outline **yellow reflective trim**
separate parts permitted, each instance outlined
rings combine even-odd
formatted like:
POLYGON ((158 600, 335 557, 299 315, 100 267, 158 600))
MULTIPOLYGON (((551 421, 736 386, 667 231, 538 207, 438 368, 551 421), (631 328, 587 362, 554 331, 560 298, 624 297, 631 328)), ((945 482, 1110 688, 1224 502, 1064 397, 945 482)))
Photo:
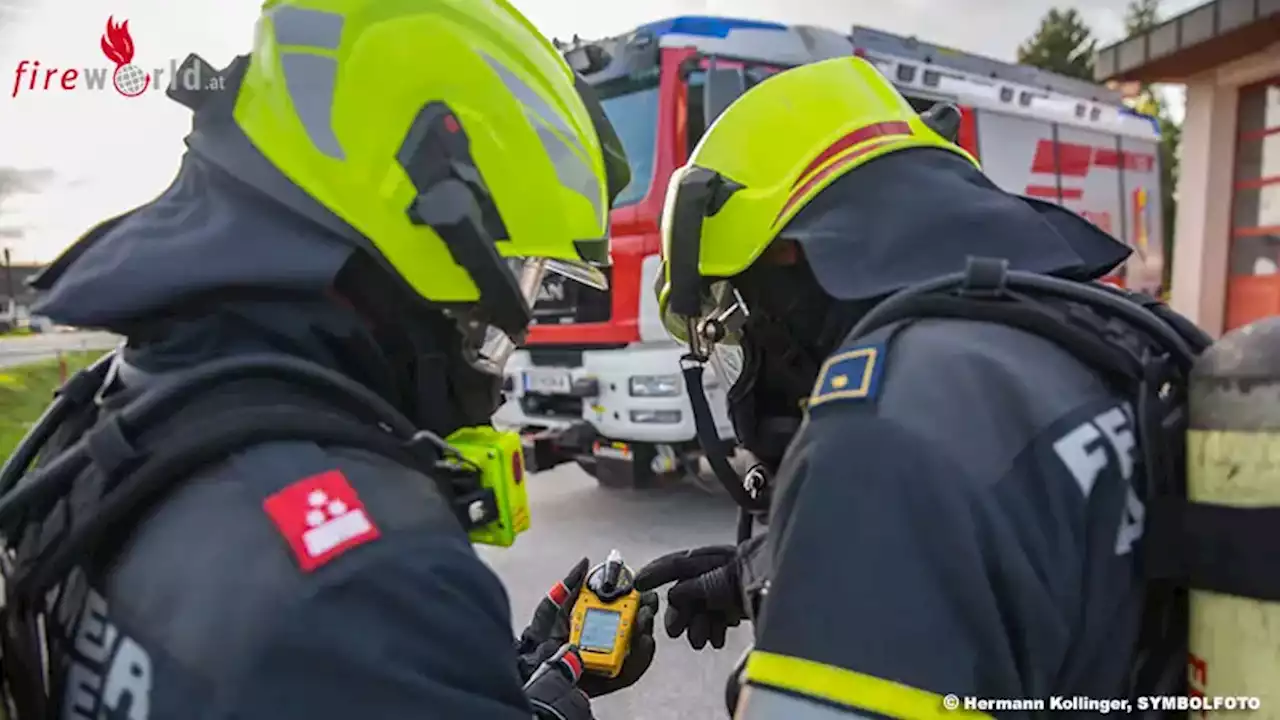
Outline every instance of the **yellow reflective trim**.
POLYGON ((808 660, 756 650, 751 653, 745 668, 746 681, 836 704, 892 717, 912 720, 991 718, 986 714, 970 710, 949 710, 944 707, 942 695, 861 673, 808 660))

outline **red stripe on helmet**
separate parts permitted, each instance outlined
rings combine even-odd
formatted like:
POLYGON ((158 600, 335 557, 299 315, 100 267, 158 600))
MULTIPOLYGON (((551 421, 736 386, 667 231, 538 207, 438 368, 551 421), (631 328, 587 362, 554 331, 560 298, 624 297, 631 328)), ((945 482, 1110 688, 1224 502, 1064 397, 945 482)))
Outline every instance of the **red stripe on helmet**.
POLYGON ((797 177, 792 187, 793 189, 818 168, 842 152, 873 138, 884 136, 912 135, 911 126, 906 122, 894 121, 868 125, 853 131, 844 136, 831 145, 816 157, 797 177))
POLYGON ((891 142, 891 137, 870 143, 847 154, 814 175, 800 187, 794 190, 775 219, 775 224, 813 187, 859 158, 891 142))

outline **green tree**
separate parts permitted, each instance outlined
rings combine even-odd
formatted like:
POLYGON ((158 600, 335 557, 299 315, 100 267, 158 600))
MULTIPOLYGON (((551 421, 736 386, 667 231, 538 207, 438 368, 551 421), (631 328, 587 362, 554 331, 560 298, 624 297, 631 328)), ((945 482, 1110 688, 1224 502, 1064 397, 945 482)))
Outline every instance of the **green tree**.
MULTIPOLYGON (((1164 97, 1158 89, 1145 83, 1132 101, 1133 108, 1158 119, 1161 133, 1159 152, 1162 191, 1161 204, 1163 233, 1162 244, 1164 255, 1164 287, 1169 287, 1171 278, 1176 212, 1176 190, 1179 174, 1178 150, 1181 134, 1181 125, 1171 117, 1164 97)), ((1160 0, 1131 0, 1126 10, 1125 23, 1126 37, 1149 31, 1161 23, 1160 0)))
POLYGON ((1125 23, 1125 30, 1127 37, 1138 33, 1147 31, 1159 24, 1161 20, 1160 6, 1161 0, 1132 0, 1126 8, 1125 23))
POLYGON ((1017 51, 1017 62, 1092 82, 1094 80, 1093 59, 1096 42, 1091 31, 1075 9, 1052 9, 1043 17, 1037 30, 1017 51))

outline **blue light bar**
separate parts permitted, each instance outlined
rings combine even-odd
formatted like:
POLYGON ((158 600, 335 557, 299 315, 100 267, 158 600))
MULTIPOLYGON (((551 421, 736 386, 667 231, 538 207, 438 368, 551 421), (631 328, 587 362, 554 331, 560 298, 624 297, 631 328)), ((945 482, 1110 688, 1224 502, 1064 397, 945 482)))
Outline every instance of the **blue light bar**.
POLYGON ((647 30, 659 37, 672 34, 678 34, 721 38, 725 38, 734 29, 752 29, 786 31, 788 26, 776 23, 753 20, 703 16, 682 16, 658 21, 641 26, 642 30, 647 30))

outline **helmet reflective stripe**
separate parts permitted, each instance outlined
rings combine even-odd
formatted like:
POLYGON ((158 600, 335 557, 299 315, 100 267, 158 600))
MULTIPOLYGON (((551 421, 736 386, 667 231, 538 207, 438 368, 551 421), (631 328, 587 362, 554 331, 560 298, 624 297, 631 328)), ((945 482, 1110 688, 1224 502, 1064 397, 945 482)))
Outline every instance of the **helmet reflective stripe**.
POLYGON ((343 16, 334 13, 290 7, 280 7, 269 12, 278 45, 308 48, 308 52, 280 52, 280 61, 286 86, 300 121, 315 147, 329 157, 340 160, 346 158, 332 126, 332 110, 337 71, 337 58, 316 54, 314 50, 334 51, 338 48, 344 22, 343 16))
POLYGON ((831 160, 844 151, 852 149, 872 138, 888 136, 908 136, 912 134, 912 129, 908 123, 899 121, 876 123, 859 128, 845 135, 823 151, 798 175, 792 186, 793 189, 798 187, 825 163, 831 160))
POLYGON ((580 156, 576 154, 570 145, 546 125, 536 125, 538 135, 555 169, 557 177, 566 188, 580 194, 590 201, 594 212, 603 216, 605 210, 603 206, 603 191, 595 174, 580 156))
POLYGON ((558 179, 567 189, 580 194, 590 201, 595 212, 603 217, 603 191, 596 173, 592 171, 587 159, 590 155, 575 139, 577 134, 571 131, 564 119, 547 104, 544 99, 501 63, 490 56, 483 55, 507 88, 523 105, 554 168, 558 179))
POLYGON ((872 124, 858 129, 846 135, 825 150, 797 177, 790 194, 774 221, 775 225, 801 200, 807 197, 812 188, 862 156, 895 140, 914 135, 911 126, 905 122, 886 122, 872 124))
POLYGON ((336 79, 337 63, 335 59, 312 54, 282 52, 279 57, 286 84, 298 117, 315 147, 329 157, 339 160, 346 158, 331 124, 332 104, 336 79))
POLYGON ((345 17, 336 13, 292 7, 278 7, 265 14, 272 19, 277 44, 283 46, 298 46, 328 50, 337 50, 339 46, 345 17))
MULTIPOLYGON (((617 135, 600 129, 568 65, 550 42, 504 0, 267 0, 264 15, 235 94, 233 120, 253 147, 285 177, 346 226, 339 229, 383 268, 401 278, 414 295, 456 314, 476 312, 478 320, 520 335, 528 321, 520 319, 528 311, 501 259, 510 257, 606 261, 607 173, 599 137, 617 135), (431 71, 446 57, 446 72, 431 71)), ((256 183, 263 168, 253 157, 215 151, 209 152, 234 175, 256 183)), ((292 196, 286 188, 271 188, 269 195, 292 196)))

